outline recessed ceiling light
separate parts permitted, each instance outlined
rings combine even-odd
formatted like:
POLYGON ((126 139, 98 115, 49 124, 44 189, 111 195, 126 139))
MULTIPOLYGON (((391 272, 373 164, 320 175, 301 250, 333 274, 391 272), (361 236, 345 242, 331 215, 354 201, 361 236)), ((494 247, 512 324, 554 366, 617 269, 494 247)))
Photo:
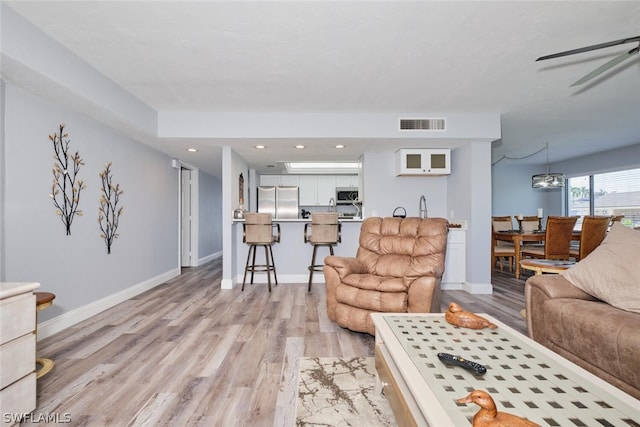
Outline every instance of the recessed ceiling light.
POLYGON ((190 152, 196 152, 199 151, 195 148, 188 148, 187 151, 190 152))
POLYGON ((256 145, 255 148, 258 149, 263 149, 267 147, 264 145, 256 145))
POLYGON ((303 149, 306 147, 303 145, 299 144, 294 147, 297 149, 303 149))
POLYGON ((334 147, 337 149, 341 149, 345 148, 345 145, 339 144, 334 147))

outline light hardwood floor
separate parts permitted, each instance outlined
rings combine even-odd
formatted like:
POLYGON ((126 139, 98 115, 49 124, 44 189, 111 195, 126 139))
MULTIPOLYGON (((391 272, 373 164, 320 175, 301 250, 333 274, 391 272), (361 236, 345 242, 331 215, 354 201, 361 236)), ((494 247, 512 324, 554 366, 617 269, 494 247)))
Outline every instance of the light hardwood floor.
MULTIPOLYGON (((56 365, 52 372, 38 380, 37 414, 54 414, 62 419, 67 413, 73 426, 182 426, 191 425, 214 426, 294 426, 298 363, 300 357, 361 357, 374 355, 374 338, 366 334, 356 333, 338 327, 326 318, 324 285, 315 283, 310 294, 304 284, 280 284, 270 294, 263 284, 247 285, 245 289, 220 290, 221 260, 216 260, 201 267, 184 269, 180 276, 38 343, 38 355, 53 359, 56 365)), ((526 328, 519 312, 523 307, 523 280, 517 281, 507 274, 496 279, 494 295, 474 296, 461 291, 444 291, 443 308, 452 300, 472 311, 488 313, 524 333, 526 328)))

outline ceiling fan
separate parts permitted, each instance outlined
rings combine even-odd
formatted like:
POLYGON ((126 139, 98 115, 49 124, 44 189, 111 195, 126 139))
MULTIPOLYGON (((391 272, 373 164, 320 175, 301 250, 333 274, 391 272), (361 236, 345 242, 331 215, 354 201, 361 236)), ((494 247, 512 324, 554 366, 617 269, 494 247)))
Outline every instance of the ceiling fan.
POLYGON ((593 45, 561 52, 540 57, 535 60, 538 61, 576 54, 619 45, 634 42, 638 42, 638 45, 630 50, 619 55, 589 73, 571 85, 571 87, 582 84, 601 74, 632 56, 640 51, 640 36, 628 38, 593 45))

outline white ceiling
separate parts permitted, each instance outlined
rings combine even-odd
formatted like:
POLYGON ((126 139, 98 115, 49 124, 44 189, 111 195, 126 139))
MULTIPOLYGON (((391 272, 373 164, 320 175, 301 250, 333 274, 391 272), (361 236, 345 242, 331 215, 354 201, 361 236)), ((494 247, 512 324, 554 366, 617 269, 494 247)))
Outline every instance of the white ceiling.
MULTIPOLYGON (((324 113, 393 114, 500 113, 502 117, 502 138, 493 144, 492 158, 527 156, 549 144, 549 157, 552 162, 640 142, 640 53, 585 85, 571 88, 571 83, 631 47, 636 43, 535 63, 539 56, 640 34, 640 1, 465 1, 253 1, 25 1, 6 4, 158 112, 179 110, 245 113, 324 113)), ((220 172, 220 145, 231 145, 257 169, 279 160, 357 158, 361 152, 407 145, 408 140, 356 138, 309 138, 301 142, 309 148, 300 151, 292 148, 300 139, 242 140, 172 138, 156 143, 161 150, 219 176, 220 172), (264 142, 270 148, 257 153, 253 145, 264 142), (339 151, 329 148, 340 141, 348 147, 339 151), (185 153, 186 146, 197 146, 199 153, 185 153)), ((525 161, 544 164, 543 152, 525 161)))

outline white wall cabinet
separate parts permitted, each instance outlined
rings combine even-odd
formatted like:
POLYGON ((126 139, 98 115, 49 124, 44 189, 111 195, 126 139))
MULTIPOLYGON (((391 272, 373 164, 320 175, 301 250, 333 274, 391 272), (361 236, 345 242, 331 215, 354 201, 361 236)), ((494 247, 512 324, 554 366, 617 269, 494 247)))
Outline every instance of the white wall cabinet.
POLYGON ((445 259, 445 271, 442 280, 442 289, 461 289, 461 284, 465 283, 466 279, 466 229, 449 229, 446 252, 445 259))
POLYGON ((261 175, 260 178, 260 186, 279 186, 280 184, 280 175, 261 175))
POLYGON ((330 199, 333 198, 335 202, 336 194, 336 176, 326 175, 317 175, 317 205, 329 205, 330 199))
POLYGON ((336 176, 336 187, 359 187, 359 179, 358 175, 340 175, 336 176))
POLYGON ((299 186, 299 178, 301 178, 297 175, 281 175, 280 178, 280 186, 299 186))
POLYGON ((396 152, 396 176, 446 175, 451 174, 451 162, 450 149, 401 149, 396 152))
POLYGON ((300 206, 328 206, 330 199, 336 197, 336 180, 335 176, 325 175, 301 175, 299 180, 300 184, 300 206))
POLYGON ((313 206, 317 205, 318 201, 317 182, 317 177, 312 175, 305 175, 299 177, 299 204, 302 206, 313 206))

